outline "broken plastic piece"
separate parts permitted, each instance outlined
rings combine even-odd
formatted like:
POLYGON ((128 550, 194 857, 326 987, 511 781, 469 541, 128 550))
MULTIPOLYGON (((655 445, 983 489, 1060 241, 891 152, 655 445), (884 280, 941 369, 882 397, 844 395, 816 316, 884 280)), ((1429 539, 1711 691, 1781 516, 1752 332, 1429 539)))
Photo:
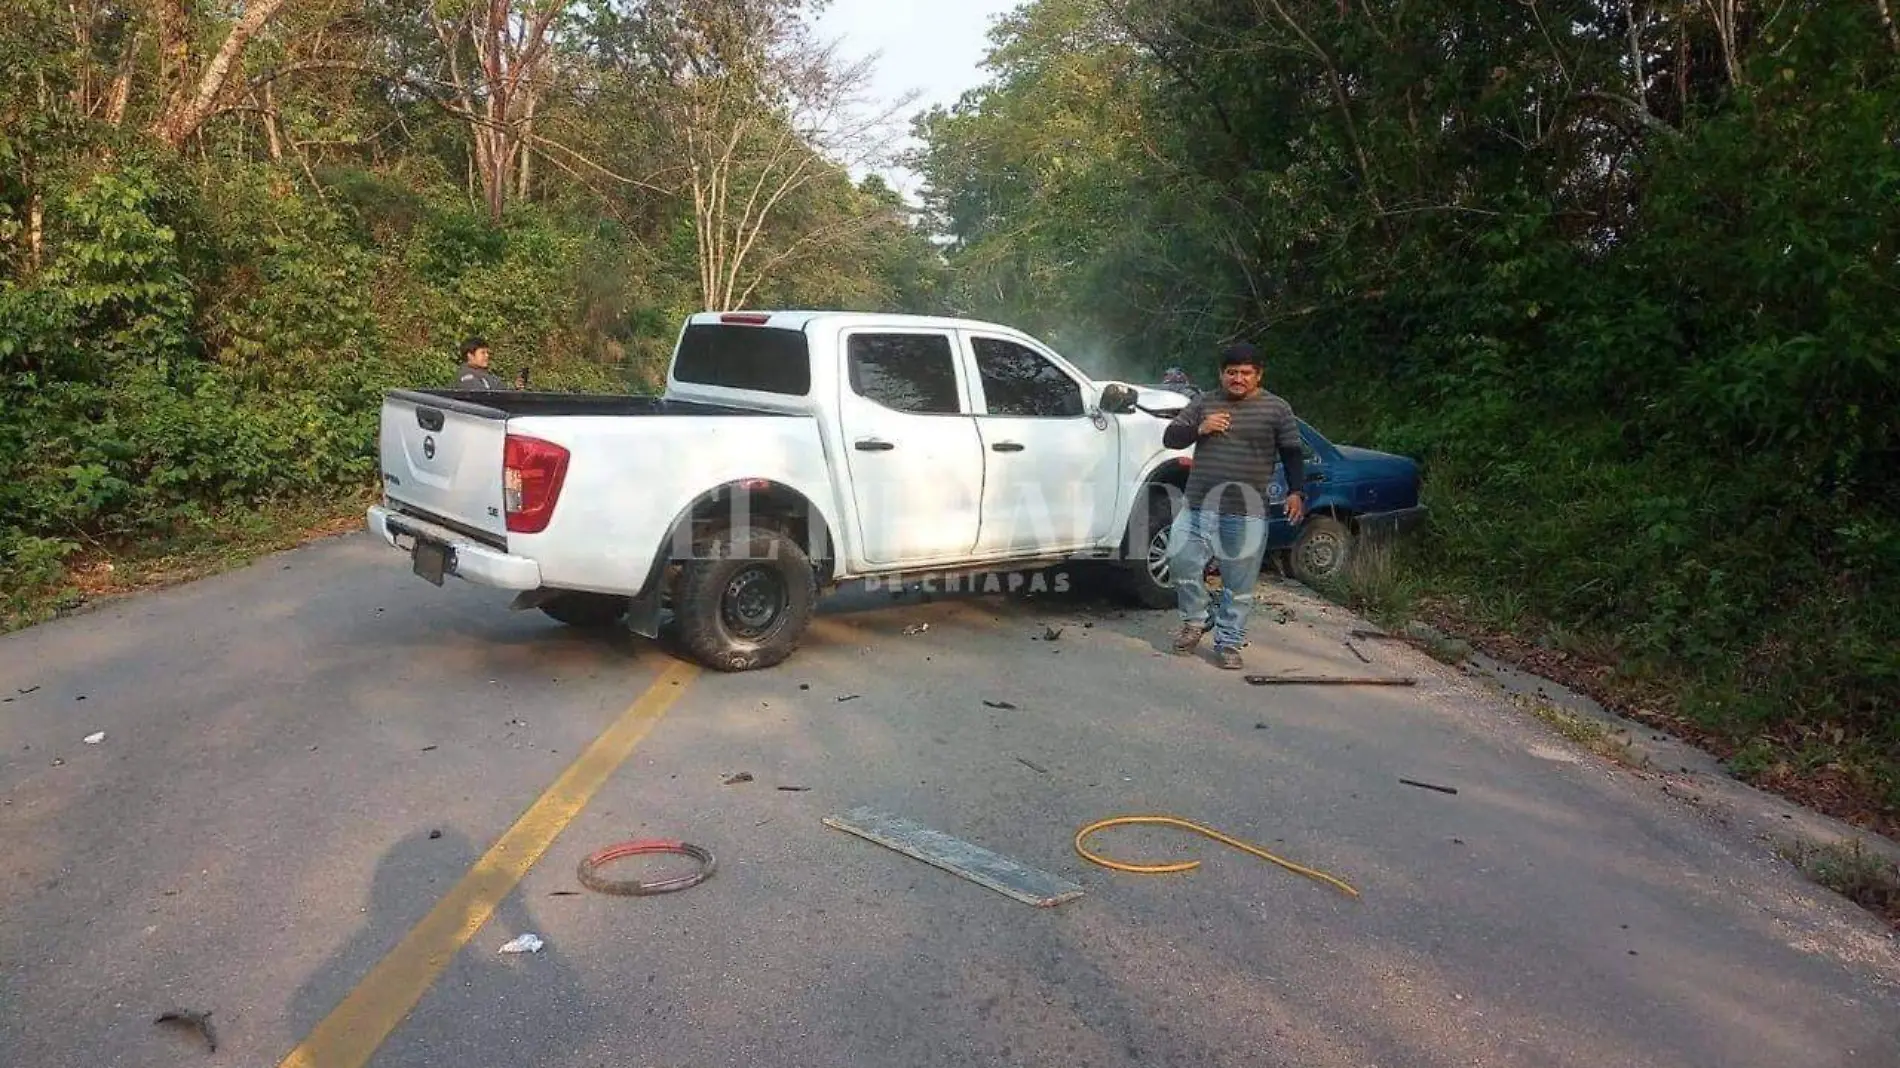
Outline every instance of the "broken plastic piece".
POLYGON ((534 933, 524 933, 500 947, 499 952, 505 954, 528 953, 539 952, 544 946, 543 940, 534 933))

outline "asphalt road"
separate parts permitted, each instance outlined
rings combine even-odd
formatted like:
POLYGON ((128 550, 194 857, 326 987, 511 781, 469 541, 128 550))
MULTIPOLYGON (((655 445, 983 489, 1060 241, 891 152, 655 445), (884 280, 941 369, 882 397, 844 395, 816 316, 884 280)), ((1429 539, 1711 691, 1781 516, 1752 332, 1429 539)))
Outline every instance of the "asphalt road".
POLYGON ((796 658, 767 673, 694 675, 652 704, 677 662, 651 643, 578 634, 473 587, 424 585, 398 555, 360 535, 330 540, 212 580, 130 599, 0 640, 0 1064, 38 1068, 281 1063, 400 945, 592 743, 643 699, 651 728, 427 986, 369 1063, 379 1066, 1330 1066, 1881 1066, 1900 1064, 1900 952, 1874 920, 1775 862, 1764 845, 1574 747, 1458 674, 1399 646, 1367 645, 1368 669, 1340 644, 1351 617, 1283 589, 1257 618, 1249 671, 1415 675, 1416 688, 1253 687, 1203 661, 1162 655, 1170 618, 1069 599, 835 597, 796 658), (1081 884, 1084 897, 1038 910, 821 823, 823 816, 874 805, 1081 884), (593 848, 634 836, 680 837, 716 851, 719 874, 682 894, 626 899, 579 892, 574 865, 593 848), (1091 845, 1123 859, 1202 858, 1199 870, 1170 876, 1114 873, 1079 858, 1071 839, 1088 822, 1121 814, 1167 814, 1201 822, 1348 881, 1359 899, 1194 835, 1144 827, 1104 832, 1091 845), (152 1019, 174 1007, 212 1011, 217 1053, 152 1019), (502 956, 496 949, 527 930, 546 940, 542 953, 502 956), (1456 787, 1455 796, 1401 785, 1400 777, 1456 787))

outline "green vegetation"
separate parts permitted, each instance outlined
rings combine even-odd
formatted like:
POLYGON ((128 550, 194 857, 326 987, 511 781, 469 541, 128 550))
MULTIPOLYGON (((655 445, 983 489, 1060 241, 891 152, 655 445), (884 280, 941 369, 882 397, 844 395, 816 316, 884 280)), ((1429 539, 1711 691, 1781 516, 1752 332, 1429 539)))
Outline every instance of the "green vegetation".
POLYGON ((463 337, 485 334, 504 380, 529 367, 534 389, 651 389, 686 313, 746 303, 925 309, 942 259, 876 178, 854 184, 845 168, 880 146, 880 116, 832 107, 862 89, 865 70, 840 64, 806 34, 802 0, 504 0, 480 4, 434 0, 248 0, 247 4, 191 5, 169 0, 19 0, 0 32, 0 292, 0 615, 12 626, 74 602, 104 559, 166 569, 176 545, 195 557, 274 544, 321 514, 345 513, 373 482, 380 393, 389 387, 450 384, 463 337))
POLYGON ((1445 0, 1395 5, 1306 0, 1035 0, 995 27, 992 81, 918 123, 938 226, 953 236, 951 304, 1022 324, 1087 360, 1149 375, 1178 362, 1206 381, 1217 343, 1244 336, 1268 347, 1270 384, 1336 439, 1412 455, 1424 462, 1434 529, 1373 581, 1374 596, 1431 602, 1436 620, 1546 648, 1582 649, 1614 666, 1609 681, 1764 778, 1814 801, 1864 823, 1900 827, 1900 295, 1900 37, 1879 0, 1798 0, 1767 6, 1640 0, 1445 0))

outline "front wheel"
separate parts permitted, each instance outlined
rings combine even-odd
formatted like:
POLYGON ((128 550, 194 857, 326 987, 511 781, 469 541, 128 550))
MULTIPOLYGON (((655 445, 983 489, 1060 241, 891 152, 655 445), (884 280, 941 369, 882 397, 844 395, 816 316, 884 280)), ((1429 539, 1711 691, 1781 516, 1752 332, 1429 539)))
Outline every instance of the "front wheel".
POLYGON ((1173 496, 1163 492, 1151 492, 1147 499, 1148 507, 1138 511, 1132 518, 1123 550, 1128 557, 1122 567, 1122 589, 1128 599, 1138 606, 1149 609, 1175 608, 1178 598, 1169 569, 1171 533, 1175 512, 1173 496))
POLYGON ((1353 545, 1352 533, 1344 522, 1327 515, 1310 515, 1303 521, 1298 539, 1289 551, 1289 561, 1293 579, 1315 588, 1343 581, 1350 562, 1353 545))
POLYGON ((808 626, 817 600, 815 571, 803 549, 779 530, 722 531, 699 545, 696 558, 683 564, 673 607, 683 645, 694 658, 714 670, 738 672, 774 666, 790 656, 808 626))

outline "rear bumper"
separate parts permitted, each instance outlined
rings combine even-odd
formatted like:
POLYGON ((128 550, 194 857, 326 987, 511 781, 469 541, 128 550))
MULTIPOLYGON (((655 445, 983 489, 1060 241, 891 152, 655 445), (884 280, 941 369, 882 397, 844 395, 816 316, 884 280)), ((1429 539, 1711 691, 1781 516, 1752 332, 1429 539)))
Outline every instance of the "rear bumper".
POLYGON ((1360 534, 1372 537, 1394 536, 1407 534, 1423 526, 1429 518, 1429 509, 1425 506, 1420 506, 1377 513, 1361 514, 1356 521, 1360 534))
POLYGON ((367 515, 367 525, 370 531, 393 547, 406 550, 413 547, 414 539, 421 538, 447 545, 451 550, 447 572, 475 584, 510 590, 533 590, 541 587, 540 567, 536 561, 504 552, 471 540, 464 535, 414 517, 396 513, 380 505, 370 506, 367 515), (401 538, 411 539, 409 545, 402 544, 401 538))

